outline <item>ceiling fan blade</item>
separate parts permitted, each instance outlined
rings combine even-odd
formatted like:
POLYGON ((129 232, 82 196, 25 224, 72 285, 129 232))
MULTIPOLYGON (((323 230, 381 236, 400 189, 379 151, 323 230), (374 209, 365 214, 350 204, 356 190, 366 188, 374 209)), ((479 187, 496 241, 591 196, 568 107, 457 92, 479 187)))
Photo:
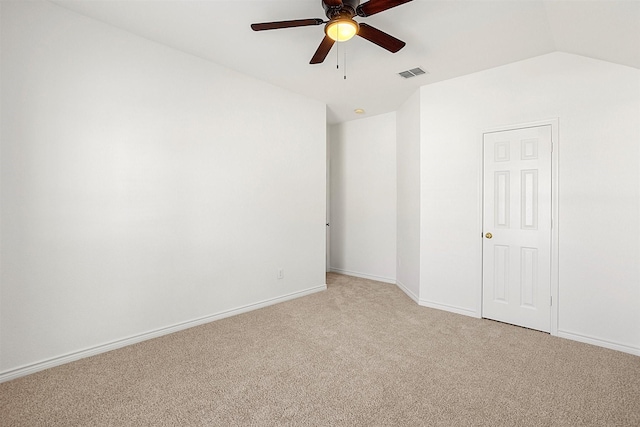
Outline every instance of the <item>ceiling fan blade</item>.
POLYGON ((323 62, 331 49, 335 41, 329 37, 325 35, 325 36, 312 58, 309 64, 318 64, 323 62))
POLYGON ((360 28, 358 34, 358 35, 375 44, 393 53, 397 52, 404 47, 406 43, 392 36, 365 23, 359 23, 360 28))
POLYGON ((389 9, 403 4, 413 0, 370 0, 363 4, 362 4, 357 7, 357 15, 364 17, 370 16, 389 9))
POLYGON ((251 24, 251 28, 255 31, 258 31, 287 28, 307 26, 320 25, 324 23, 323 19, 315 18, 313 19, 304 19, 284 21, 279 21, 263 23, 259 23, 251 24))

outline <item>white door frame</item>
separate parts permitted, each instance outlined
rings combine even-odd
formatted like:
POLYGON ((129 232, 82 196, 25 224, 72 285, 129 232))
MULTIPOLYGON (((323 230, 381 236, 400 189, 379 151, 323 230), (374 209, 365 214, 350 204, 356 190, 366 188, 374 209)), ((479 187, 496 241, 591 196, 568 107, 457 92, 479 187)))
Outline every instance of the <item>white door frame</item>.
POLYGON ((483 146, 485 133, 489 133, 549 125, 551 126, 552 150, 551 162, 552 198, 551 219, 552 223, 551 238, 551 296, 552 300, 550 326, 550 334, 558 336, 558 317, 559 299, 558 295, 559 279, 559 247, 558 243, 559 223, 559 161, 559 118, 553 118, 545 120, 501 126, 484 129, 479 137, 478 151, 480 160, 478 194, 478 234, 479 239, 480 265, 479 277, 480 281, 477 294, 477 312, 482 318, 483 264, 483 246, 482 242, 483 234, 483 206, 484 196, 483 192, 484 164, 483 146))

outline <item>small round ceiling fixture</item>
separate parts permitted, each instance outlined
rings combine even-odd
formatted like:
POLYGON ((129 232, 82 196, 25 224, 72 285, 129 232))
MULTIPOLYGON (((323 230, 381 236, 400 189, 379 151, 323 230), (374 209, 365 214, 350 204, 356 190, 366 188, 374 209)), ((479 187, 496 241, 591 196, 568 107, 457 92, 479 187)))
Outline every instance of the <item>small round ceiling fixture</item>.
POLYGON ((357 114, 364 114, 365 112, 365 110, 361 108, 358 108, 353 111, 357 114))

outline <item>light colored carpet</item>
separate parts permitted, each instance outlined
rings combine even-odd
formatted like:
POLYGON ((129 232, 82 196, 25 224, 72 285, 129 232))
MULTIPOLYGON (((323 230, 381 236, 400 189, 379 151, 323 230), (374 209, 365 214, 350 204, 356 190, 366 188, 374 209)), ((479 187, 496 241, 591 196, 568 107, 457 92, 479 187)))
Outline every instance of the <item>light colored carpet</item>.
POLYGON ((418 306, 393 285, 329 273, 327 291, 158 338, 0 384, 0 426, 272 426, 277 425, 332 426, 640 426, 640 357, 558 338, 542 333, 486 320, 480 320, 418 306))

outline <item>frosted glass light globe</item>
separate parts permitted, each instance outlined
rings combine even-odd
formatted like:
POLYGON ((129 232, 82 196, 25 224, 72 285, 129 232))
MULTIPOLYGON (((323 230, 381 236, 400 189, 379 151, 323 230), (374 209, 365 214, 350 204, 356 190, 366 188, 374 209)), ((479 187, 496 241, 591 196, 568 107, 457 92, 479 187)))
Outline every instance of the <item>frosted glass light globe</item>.
POLYGON ((335 41, 340 42, 347 41, 356 35, 358 31, 358 24, 354 21, 350 19, 341 19, 329 23, 326 28, 326 35, 335 41))

